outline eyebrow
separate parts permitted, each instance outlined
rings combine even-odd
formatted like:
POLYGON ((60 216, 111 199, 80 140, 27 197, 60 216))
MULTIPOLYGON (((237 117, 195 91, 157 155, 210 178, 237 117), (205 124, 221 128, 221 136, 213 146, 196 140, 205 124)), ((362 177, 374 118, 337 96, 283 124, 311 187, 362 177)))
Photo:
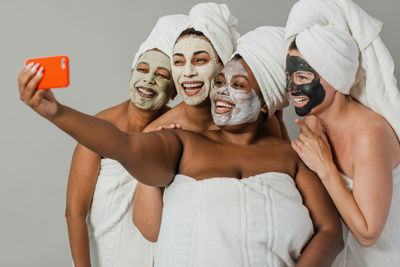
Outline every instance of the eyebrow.
POLYGON ((169 70, 164 67, 158 66, 157 69, 160 69, 165 70, 169 72, 169 70))
POLYGON ((240 74, 235 74, 235 76, 234 74, 232 78, 242 77, 243 78, 247 80, 248 81, 249 81, 248 77, 244 75, 240 74))
POLYGON ((201 51, 197 51, 193 53, 193 55, 197 55, 203 53, 207 53, 208 55, 208 52, 203 50, 199 50, 201 51))
POLYGON ((149 63, 145 62, 139 62, 138 65, 141 64, 146 64, 144 65, 149 66, 149 63))
POLYGON ((172 56, 180 56, 184 57, 184 55, 180 53, 176 53, 172 56))

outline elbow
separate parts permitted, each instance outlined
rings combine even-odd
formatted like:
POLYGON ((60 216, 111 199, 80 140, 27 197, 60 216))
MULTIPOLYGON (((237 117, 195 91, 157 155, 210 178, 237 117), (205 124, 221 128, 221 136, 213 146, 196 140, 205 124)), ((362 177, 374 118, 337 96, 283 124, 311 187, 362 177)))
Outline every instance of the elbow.
POLYGON ((367 235, 360 237, 358 237, 357 240, 361 246, 365 247, 369 247, 373 245, 377 242, 379 238, 379 234, 369 234, 371 235, 367 235))
POLYGON ((73 209, 67 208, 66 207, 65 214, 65 218, 68 224, 73 222, 76 221, 85 221, 86 223, 87 212, 83 211, 78 211, 73 209))
POLYGON ((327 233, 330 237, 331 240, 332 250, 336 252, 336 255, 340 253, 343 249, 344 248, 344 244, 343 237, 341 232, 341 230, 339 234, 338 231, 332 231, 328 233, 327 233))
POLYGON ((369 247, 375 244, 378 240, 383 230, 383 227, 381 230, 379 226, 371 227, 370 225, 369 229, 363 229, 363 231, 355 232, 353 232, 354 237, 355 237, 361 246, 365 247, 369 247))

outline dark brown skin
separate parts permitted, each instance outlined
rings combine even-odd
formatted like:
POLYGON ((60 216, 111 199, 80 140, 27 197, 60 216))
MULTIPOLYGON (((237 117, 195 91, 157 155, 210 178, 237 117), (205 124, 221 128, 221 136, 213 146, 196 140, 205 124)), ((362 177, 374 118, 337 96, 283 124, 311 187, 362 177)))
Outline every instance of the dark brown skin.
MULTIPOLYGON (((297 266, 329 266, 343 246, 341 235, 341 224, 336 210, 333 204, 318 177, 305 166, 292 149, 288 142, 272 137, 266 137, 262 130, 264 126, 264 117, 261 112, 256 122, 225 127, 220 130, 195 133, 179 129, 148 133, 125 133, 107 121, 84 114, 58 103, 50 90, 35 90, 40 78, 29 71, 23 70, 19 77, 19 86, 21 99, 38 113, 93 151, 106 157, 118 160, 131 174, 144 184, 161 187, 170 184, 178 173, 193 177, 198 180, 214 177, 230 177, 239 179, 267 172, 279 172, 286 173, 293 177, 313 220, 315 233, 298 261, 297 266)), ((251 85, 260 94, 259 88, 254 79, 250 76, 251 85)), ((250 73, 247 64, 242 64, 246 69, 250 73)))
MULTIPOLYGON (((133 221, 145 238, 153 242, 157 241, 160 227, 163 203, 162 198, 162 188, 148 186, 138 183, 135 195, 133 209, 133 221)), ((214 124, 211 113, 211 103, 209 97, 205 101, 198 105, 194 106, 189 105, 184 102, 180 103, 165 114, 151 123, 143 132, 150 132, 156 130, 160 126, 177 125, 181 128, 195 132, 203 132, 207 130, 217 130, 220 128, 214 124)), ((289 140, 288 134, 282 118, 282 110, 278 112, 266 120, 264 128, 266 135, 285 139, 289 140)), ((197 62, 196 59, 201 58, 200 62, 195 64, 205 65, 211 60, 211 56, 206 51, 201 53, 193 55, 192 61, 197 62)), ((184 56, 177 56, 180 62, 184 61, 184 56)), ((201 36, 196 37, 209 41, 206 37, 201 36)), ((224 67, 220 62, 220 68, 224 67)))
MULTIPOLYGON (((89 242, 86 218, 91 206, 91 203, 100 167, 101 156, 93 152, 80 144, 78 144, 75 149, 71 164, 67 192, 67 202, 65 214, 68 226, 68 231, 72 257, 76 267, 87 266, 91 266, 90 261, 89 242)), ((105 110, 97 114, 96 117, 103 119, 113 124, 120 130, 126 132, 140 132, 153 120, 170 109, 166 106, 159 110, 154 111, 148 110, 141 110, 134 105, 130 99, 120 104, 105 110)))

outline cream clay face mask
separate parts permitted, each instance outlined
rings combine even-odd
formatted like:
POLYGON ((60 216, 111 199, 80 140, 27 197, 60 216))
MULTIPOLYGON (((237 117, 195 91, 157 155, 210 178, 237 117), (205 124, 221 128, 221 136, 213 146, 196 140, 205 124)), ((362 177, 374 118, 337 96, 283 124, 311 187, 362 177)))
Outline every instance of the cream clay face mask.
POLYGON ((247 72, 240 61, 236 60, 231 60, 225 66, 220 75, 224 75, 225 81, 224 83, 219 77, 216 84, 211 91, 210 95, 212 108, 212 115, 215 124, 219 126, 228 126, 249 123, 256 121, 261 111, 262 106, 260 98, 254 89, 246 90, 240 88, 244 86, 240 82, 237 77, 243 77, 240 79, 248 79, 249 76, 247 72))
POLYGON ((167 103, 172 93, 173 88, 170 76, 171 71, 170 60, 166 55, 159 51, 150 50, 142 54, 139 58, 131 77, 129 86, 131 99, 135 106, 142 109, 151 110, 157 110, 167 103))
POLYGON ((210 89, 213 87, 215 78, 219 71, 219 68, 215 52, 209 41, 197 36, 189 36, 181 38, 175 45, 172 67, 172 72, 175 85, 178 93, 186 104, 191 105, 197 105, 203 102, 209 95, 210 89))

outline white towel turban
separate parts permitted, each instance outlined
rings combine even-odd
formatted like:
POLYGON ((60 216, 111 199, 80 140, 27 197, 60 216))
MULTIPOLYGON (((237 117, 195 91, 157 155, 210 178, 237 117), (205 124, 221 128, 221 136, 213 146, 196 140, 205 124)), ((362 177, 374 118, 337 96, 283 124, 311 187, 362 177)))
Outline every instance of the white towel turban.
POLYGON ((288 103, 286 89, 286 78, 284 62, 284 58, 286 53, 284 43, 284 28, 280 27, 275 27, 263 26, 247 33, 238 39, 236 52, 234 54, 240 54, 249 66, 253 73, 257 81, 268 108, 268 115, 272 116, 276 110, 284 108, 288 103))
POLYGON ((292 7, 286 27, 286 48, 296 39, 296 44, 300 52, 309 64, 330 84, 336 89, 344 94, 350 94, 361 103, 382 116, 389 122, 399 138, 400 134, 400 95, 394 75, 394 61, 379 35, 383 24, 370 16, 351 0, 301 0, 292 7))
POLYGON ((182 31, 188 27, 189 22, 189 18, 187 15, 178 14, 174 15, 170 15, 164 16, 159 18, 155 26, 147 38, 140 46, 134 58, 132 65, 133 70, 136 66, 137 61, 142 54, 147 51, 156 48, 163 52, 172 59, 173 47, 176 40, 182 31))
POLYGON ((217 53, 223 63, 226 64, 236 47, 236 42, 240 35, 237 29, 238 20, 231 14, 226 4, 216 4, 211 2, 209 3, 200 3, 191 8, 189 15, 190 19, 190 25, 188 28, 192 27, 196 30, 202 32, 210 41, 217 53))

